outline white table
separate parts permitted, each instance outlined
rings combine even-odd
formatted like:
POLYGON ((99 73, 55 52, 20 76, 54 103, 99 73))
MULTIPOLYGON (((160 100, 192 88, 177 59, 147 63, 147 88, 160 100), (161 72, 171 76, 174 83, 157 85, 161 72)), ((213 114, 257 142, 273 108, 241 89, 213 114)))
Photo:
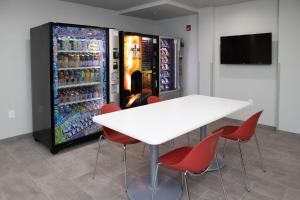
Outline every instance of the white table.
POLYGON ((151 149, 150 163, 151 167, 151 178, 141 178, 128 185, 127 193, 130 199, 137 200, 151 199, 152 190, 156 189, 156 196, 165 200, 169 199, 171 200, 180 199, 181 195, 181 189, 178 183, 168 177, 159 178, 160 184, 155 181, 155 173, 158 156, 158 145, 164 143, 196 129, 200 127, 200 138, 206 137, 206 125, 244 108, 251 104, 247 101, 243 101, 220 98, 197 95, 191 95, 183 97, 129 109, 97 116, 93 117, 93 121, 97 123, 120 132, 150 145, 151 149))

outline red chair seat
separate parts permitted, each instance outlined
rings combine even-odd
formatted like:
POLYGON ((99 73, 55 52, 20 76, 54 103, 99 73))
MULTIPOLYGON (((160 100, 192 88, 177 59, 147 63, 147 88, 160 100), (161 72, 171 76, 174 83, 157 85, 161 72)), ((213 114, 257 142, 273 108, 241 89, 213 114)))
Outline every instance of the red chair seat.
POLYGON ((125 145, 130 144, 134 144, 140 142, 140 141, 128 136, 116 131, 109 129, 105 127, 103 127, 105 132, 109 134, 105 134, 108 139, 114 142, 119 143, 125 145))
POLYGON ((222 137, 233 140, 238 140, 238 138, 234 135, 236 134, 232 134, 237 130, 238 130, 239 126, 225 126, 215 131, 216 132, 220 130, 222 130, 221 134, 222 136, 222 137))
POLYGON ((193 148, 191 147, 182 147, 168 153, 164 155, 159 158, 159 163, 161 163, 171 167, 176 164, 183 160, 186 156, 193 148))

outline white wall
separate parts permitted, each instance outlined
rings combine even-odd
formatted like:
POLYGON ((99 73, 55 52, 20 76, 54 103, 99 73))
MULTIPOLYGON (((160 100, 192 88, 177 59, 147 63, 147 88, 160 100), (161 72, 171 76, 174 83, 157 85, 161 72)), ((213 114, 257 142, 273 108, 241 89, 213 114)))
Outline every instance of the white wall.
POLYGON ((34 27, 50 21, 99 26, 109 27, 113 27, 124 30, 151 33, 156 33, 157 27, 155 21, 146 20, 123 16, 119 16, 115 12, 97 8, 53 0, 0 0, 0 53, 1 67, 0 90, 1 91, 0 118, 1 125, 0 132, 0 139, 22 134, 32 132, 31 97, 30 52, 30 41, 29 31, 31 27, 34 27), (8 120, 8 110, 15 110, 16 118, 8 120))
POLYGON ((300 127, 299 123, 300 119, 300 95, 299 91, 300 79, 300 63, 299 61, 300 55, 300 0, 280 0, 280 4, 279 8, 280 13, 279 40, 279 52, 280 74, 280 78, 279 119, 279 129, 288 131, 293 132, 300 133, 300 127))
POLYGON ((203 44, 199 43, 199 58, 204 60, 199 60, 200 66, 199 77, 207 77, 204 79, 200 80, 200 93, 204 94, 208 94, 208 88, 216 96, 244 100, 253 99, 254 106, 231 116, 236 119, 245 119, 252 113, 261 109, 265 109, 261 118, 260 123, 268 125, 275 126, 276 106, 276 99, 277 45, 278 30, 277 21, 277 0, 261 0, 259 1, 251 1, 227 6, 212 8, 200 9, 199 16, 205 19, 210 19, 211 25, 208 21, 199 19, 199 41, 203 41, 203 44), (220 65, 220 36, 259 33, 265 32, 272 32, 273 36, 273 58, 272 65, 220 65), (214 43, 212 55, 203 56, 201 53, 207 51, 207 46, 210 42, 214 43), (213 69, 209 69, 211 61, 213 64, 213 69), (213 40, 209 42, 207 40, 213 40))
POLYGON ((198 54, 198 21, 197 23, 198 18, 197 14, 193 15, 175 18, 163 20, 158 21, 158 31, 160 35, 172 36, 182 38, 184 42, 185 48, 184 46, 183 63, 183 95, 194 94, 198 94, 198 58, 197 60, 198 54), (186 31, 186 25, 192 25, 192 30, 189 32, 186 31))

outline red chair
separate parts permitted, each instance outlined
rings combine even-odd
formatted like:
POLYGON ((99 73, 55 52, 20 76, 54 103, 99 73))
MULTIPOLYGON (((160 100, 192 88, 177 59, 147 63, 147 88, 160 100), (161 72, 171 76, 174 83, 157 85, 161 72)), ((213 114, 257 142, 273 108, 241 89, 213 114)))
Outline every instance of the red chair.
MULTIPOLYGON (((113 142, 115 142, 123 145, 123 162, 124 166, 125 176, 124 182, 125 190, 127 190, 127 176, 126 157, 126 145, 131 144, 139 143, 140 141, 125 135, 121 133, 103 126, 103 131, 106 138, 107 139, 113 142)), ((104 114, 121 110, 118 106, 112 103, 102 106, 102 107, 100 110, 101 114, 104 114)), ((93 176, 93 180, 95 177, 98 160, 100 149, 101 142, 103 138, 103 135, 101 135, 99 139, 99 144, 96 158, 96 162, 94 171, 93 176)))
POLYGON ((147 99, 147 104, 150 104, 160 102, 160 98, 157 96, 149 96, 147 99))
POLYGON ((247 177, 244 160, 240 143, 245 143, 249 141, 253 135, 255 139, 257 147, 261 165, 262 169, 264 172, 266 171, 264 167, 263 160, 260 148, 257 137, 255 133, 255 132, 259 117, 260 117, 263 111, 261 111, 254 114, 241 125, 239 126, 226 126, 222 127, 215 132, 219 132, 221 129, 222 136, 225 140, 224 143, 223 152, 223 156, 225 156, 225 151, 226 143, 227 139, 232 140, 237 142, 239 148, 242 166, 243 177, 243 181, 246 189, 249 193, 250 189, 247 182, 247 177))
MULTIPOLYGON (((160 165, 163 165, 175 170, 182 172, 182 185, 184 179, 186 192, 189 200, 190 198, 187 180, 187 175, 197 176, 206 173, 211 163, 215 158, 217 162, 218 169, 223 191, 224 197, 225 200, 227 199, 226 192, 224 186, 221 170, 219 167, 218 159, 216 155, 216 151, 217 143, 221 135, 222 131, 219 131, 207 137, 196 145, 195 147, 187 147, 189 146, 179 148, 159 157, 157 166, 156 171, 156 181, 158 176, 158 170, 160 165)), ((153 195, 155 198, 155 190, 153 195)))

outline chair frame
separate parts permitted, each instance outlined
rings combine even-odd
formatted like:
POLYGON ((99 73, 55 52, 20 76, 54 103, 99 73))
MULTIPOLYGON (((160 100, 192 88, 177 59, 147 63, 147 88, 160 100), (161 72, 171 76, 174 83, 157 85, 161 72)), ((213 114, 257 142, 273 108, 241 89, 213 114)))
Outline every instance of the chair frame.
MULTIPOLYGON (((194 176, 200 176, 208 172, 208 167, 207 169, 198 174, 193 173, 188 171, 185 171, 181 172, 182 179, 181 184, 182 189, 183 189, 183 185, 185 185, 186 195, 187 193, 188 200, 190 200, 190 196, 188 184, 187 179, 187 175, 194 176)), ((227 200, 227 196, 226 191, 224 186, 224 182, 223 177, 219 163, 219 161, 216 153, 215 156, 215 157, 217 165, 219 175, 222 187, 223 192, 224 200, 227 200)), ((155 182, 159 181, 158 180, 158 176, 159 166, 164 164, 160 163, 157 163, 155 177, 155 182)), ((152 200, 154 200, 155 196, 155 189, 153 189, 152 196, 152 200)))
MULTIPOLYGON (((244 157, 241 146, 242 143, 246 143, 250 141, 250 140, 243 141, 239 139, 236 141, 235 141, 237 144, 239 149, 242 168, 243 182, 246 190, 249 192, 251 191, 249 186, 247 174, 245 166, 244 157)), ((254 135, 255 141, 257 148, 259 156, 260 164, 263 172, 267 172, 266 171, 264 164, 262 155, 261 150, 257 137, 256 133, 252 134, 254 135)), ((228 139, 224 138, 223 153, 223 157, 225 157, 226 143, 228 139)))
MULTIPOLYGON (((123 145, 123 160, 124 176, 124 188, 127 193, 127 167, 126 150, 126 145, 123 145)), ((98 144, 98 148, 97 152, 95 165, 93 175, 93 179, 95 179, 97 167, 98 162, 99 158, 99 155, 101 147, 101 143, 103 139, 104 135, 102 134, 99 139, 98 144)))

